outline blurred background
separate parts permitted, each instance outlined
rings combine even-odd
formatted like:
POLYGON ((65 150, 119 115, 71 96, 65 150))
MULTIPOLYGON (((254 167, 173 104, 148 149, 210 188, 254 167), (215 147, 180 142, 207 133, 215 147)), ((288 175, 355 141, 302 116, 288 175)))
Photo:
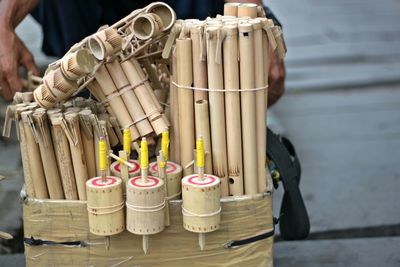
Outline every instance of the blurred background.
MULTIPOLYGON (((302 1, 272 0, 266 2, 283 24, 288 51, 286 62, 287 71, 286 94, 269 112, 269 124, 272 129, 290 138, 296 147, 302 164, 302 175, 301 188, 310 217, 312 232, 306 241, 283 242, 277 237, 274 254, 275 266, 400 266, 400 37, 400 0, 306 0, 302 1)), ((0 139, 0 175, 7 177, 0 185, 0 230, 11 233, 17 238, 22 236, 21 207, 19 201, 19 194, 23 181, 18 142, 14 139, 0 139)), ((28 16, 16 31, 34 54, 37 64, 44 66, 55 60, 44 56, 41 50, 41 30, 32 18, 28 16)), ((8 254, 17 251, 22 252, 22 242, 8 241, 0 243, 0 266, 6 266, 11 262, 18 266, 24 263, 23 254, 8 254)), ((274 194, 274 214, 278 217, 283 188, 279 188, 274 194)), ((0 120, 2 125, 6 104, 0 103, 0 120)))

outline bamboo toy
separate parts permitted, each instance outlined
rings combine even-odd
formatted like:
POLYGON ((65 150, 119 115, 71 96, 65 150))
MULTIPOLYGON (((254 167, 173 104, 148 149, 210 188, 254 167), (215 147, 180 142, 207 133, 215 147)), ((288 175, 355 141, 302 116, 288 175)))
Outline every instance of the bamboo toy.
POLYGON ((165 229, 165 193, 163 180, 152 176, 148 176, 148 150, 146 138, 143 138, 141 143, 140 152, 141 175, 130 179, 127 184, 127 199, 126 203, 127 209, 127 230, 130 232, 138 235, 142 235, 142 247, 145 254, 148 252, 149 244, 148 235, 159 233, 165 229))
POLYGON ((180 154, 181 164, 183 167, 183 175, 185 176, 193 173, 193 167, 186 167, 193 160, 194 140, 194 114, 193 95, 193 91, 183 87, 190 87, 192 84, 192 60, 191 41, 188 37, 184 39, 177 39, 176 42, 177 73, 179 116, 180 154))
POLYGON ((91 55, 87 49, 80 49, 75 52, 66 55, 60 62, 60 69, 63 74, 67 79, 72 80, 77 80, 82 77, 92 72, 94 68, 96 63, 94 58, 92 54, 91 55))
POLYGON ((122 185, 122 179, 115 177, 106 175, 107 169, 107 145, 104 137, 101 137, 99 143, 99 164, 101 171, 101 177, 96 177, 92 178, 86 182, 87 206, 90 232, 96 235, 105 236, 105 244, 107 251, 110 246, 110 235, 115 235, 125 230, 124 217, 124 205, 122 185))
POLYGON ((210 120, 211 130, 212 155, 213 165, 213 174, 221 178, 221 195, 224 197, 229 195, 227 160, 226 134, 225 121, 225 112, 224 93, 213 91, 213 89, 221 90, 224 86, 223 81, 223 67, 220 61, 218 63, 218 53, 221 53, 221 46, 222 42, 220 33, 221 29, 220 26, 208 26, 206 29, 208 51, 207 52, 208 80, 210 90, 209 95, 210 120))
POLYGON ((199 138, 196 143, 197 144, 196 155, 196 163, 198 171, 198 174, 191 175, 187 176, 182 179, 182 198, 183 202, 182 206, 183 222, 184 228, 190 232, 199 233, 199 245, 201 250, 204 250, 205 246, 205 233, 211 232, 219 229, 221 208, 220 201, 221 190, 220 183, 220 179, 216 176, 204 174, 204 146, 201 138, 199 138))
MULTIPOLYGON (((206 51, 204 41, 203 43, 204 38, 203 29, 204 29, 203 25, 193 25, 190 29, 190 37, 192 41, 192 50, 193 72, 193 81, 194 87, 203 88, 208 88, 207 72, 206 51)), ((194 101, 203 100, 208 100, 208 95, 207 91, 203 91, 196 90, 194 93, 194 101)))
POLYGON ((138 131, 141 136, 146 136, 154 131, 146 117, 142 107, 135 94, 130 83, 129 82, 118 60, 115 60, 105 65, 112 79, 118 90, 121 94, 121 96, 138 131))
POLYGON ((36 135, 37 141, 39 145, 42 162, 47 185, 48 192, 51 199, 64 199, 64 195, 60 176, 55 155, 50 132, 46 113, 44 109, 36 109, 32 116, 33 118, 34 124, 36 131, 36 135))
POLYGON ((130 83, 134 89, 136 96, 141 104, 144 111, 150 123, 154 130, 157 135, 161 134, 161 133, 164 128, 169 126, 167 120, 161 112, 162 108, 155 96, 144 73, 139 64, 135 59, 131 59, 120 63, 123 70, 130 83))
POLYGON ((111 77, 108 72, 105 66, 101 66, 98 70, 95 75, 96 79, 98 82, 111 107, 115 114, 120 126, 123 128, 131 128, 132 139, 134 140, 139 139, 140 135, 138 131, 134 125, 130 115, 122 99, 118 94, 118 91, 113 82, 111 77))
POLYGON ((88 173, 86 160, 81 134, 79 122, 79 117, 78 113, 71 113, 65 114, 65 118, 66 122, 63 128, 69 141, 70 147, 71 156, 73 164, 78 194, 79 200, 86 200, 86 192, 85 185, 88 178, 88 173))
MULTIPOLYGON (((257 142, 257 166, 258 188, 258 192, 265 192, 267 188, 266 179, 266 135, 267 137, 266 128, 266 113, 265 94, 265 90, 261 89, 256 91, 256 110, 257 142)), ((250 21, 253 27, 254 45, 255 88, 261 88, 266 85, 266 80, 264 76, 264 68, 263 33, 261 20, 257 19, 250 21)))
POLYGON ((256 18, 258 15, 257 4, 249 3, 241 3, 237 8, 237 17, 245 17, 256 18))
MULTIPOLYGON (((243 156, 244 182, 246 195, 253 195, 258 193, 257 164, 257 143, 256 120, 256 104, 255 91, 241 91, 241 106, 242 128, 243 156)), ((247 23, 241 23, 238 28, 239 30, 239 43, 240 65, 240 83, 241 89, 255 89, 255 79, 254 74, 255 70, 254 61, 254 38, 252 25, 247 23)))
POLYGON ((37 142, 37 133, 33 121, 32 117, 33 111, 25 111, 21 113, 21 118, 23 125, 24 132, 26 140, 26 151, 29 151, 29 166, 31 178, 33 182, 34 187, 35 197, 39 199, 45 199, 49 198, 49 194, 47 188, 43 166, 39 146, 37 142))
MULTIPOLYGON (((228 161, 229 189, 230 195, 243 195, 244 191, 243 184, 242 145, 240 103, 240 93, 238 92, 227 91, 225 94, 225 108, 227 133, 227 147, 228 161)), ((223 53, 224 79, 225 89, 232 90, 239 90, 240 86, 239 82, 238 41, 238 31, 236 23, 231 23, 223 27, 226 35, 223 42, 223 53)))
POLYGON ((96 175, 96 164, 94 144, 94 138, 93 129, 91 121, 90 116, 92 113, 92 111, 87 109, 79 112, 81 135, 82 143, 83 145, 86 162, 87 170, 88 177, 95 177, 96 175))
POLYGON ((101 30, 89 37, 87 41, 89 49, 92 53, 95 58, 99 60, 102 60, 108 57, 112 56, 118 52, 122 49, 122 36, 119 35, 116 29, 109 27, 101 30))
POLYGON ((203 136, 204 147, 206 155, 205 160, 205 173, 212 173, 213 169, 212 160, 212 153, 210 131, 210 125, 209 110, 209 105, 207 100, 199 100, 195 102, 195 120, 196 136, 203 136))
POLYGON ((238 7, 240 4, 241 3, 232 2, 230 3, 225 3, 224 6, 224 13, 223 11, 224 16, 233 16, 237 17, 238 15, 238 7))

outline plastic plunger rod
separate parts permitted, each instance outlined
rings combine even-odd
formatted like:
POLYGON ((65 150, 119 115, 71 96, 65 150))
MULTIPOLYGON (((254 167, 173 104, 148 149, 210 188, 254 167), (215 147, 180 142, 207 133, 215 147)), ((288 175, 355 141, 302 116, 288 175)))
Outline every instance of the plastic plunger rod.
MULTIPOLYGON (((147 183, 148 169, 149 165, 148 152, 148 144, 146 138, 142 138, 140 149, 140 160, 141 172, 141 176, 143 180, 143 183, 145 184, 147 183)), ((148 248, 149 248, 149 244, 148 235, 143 235, 142 238, 142 247, 145 254, 147 254, 148 248)))
POLYGON ((168 160, 169 154, 169 144, 170 142, 169 137, 169 133, 168 129, 167 129, 163 131, 162 134, 161 148, 163 157, 165 162, 169 161, 168 160))
MULTIPOLYGON (((199 178, 202 180, 204 180, 204 141, 202 137, 199 137, 196 141, 196 164, 198 172, 199 178)), ((204 250, 206 242, 205 237, 205 233, 199 233, 198 240, 199 245, 201 250, 204 250)))
MULTIPOLYGON (((169 145, 170 140, 169 139, 169 133, 168 129, 166 129, 162 132, 161 149, 160 154, 158 162, 159 178, 163 179, 164 180, 165 192, 166 196, 168 196, 168 184, 167 186, 168 180, 166 166, 167 166, 169 145)), ((168 198, 166 201, 166 226, 170 225, 169 205, 168 198)))
POLYGON ((132 140, 131 136, 131 132, 129 128, 125 128, 123 132, 123 149, 126 153, 128 158, 129 159, 131 151, 131 144, 132 140))

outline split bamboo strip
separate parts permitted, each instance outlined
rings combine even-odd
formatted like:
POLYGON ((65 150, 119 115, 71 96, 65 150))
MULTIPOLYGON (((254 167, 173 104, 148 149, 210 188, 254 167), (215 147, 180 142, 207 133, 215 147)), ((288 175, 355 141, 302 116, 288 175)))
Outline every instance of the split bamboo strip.
MULTIPOLYGON (((257 145, 256 122, 256 106, 255 91, 243 91, 241 95, 242 135, 243 147, 243 157, 244 173, 245 195, 252 195, 257 194, 258 190, 257 167, 257 145)), ((239 43, 240 65, 240 81, 241 89, 251 89, 255 88, 254 65, 254 38, 252 24, 244 23, 239 25, 239 43)))
MULTIPOLYGON (((225 92, 225 102, 226 122, 227 132, 226 130, 227 140, 228 168, 229 182, 229 190, 231 196, 243 195, 244 191, 243 184, 243 173, 242 150, 241 122, 240 103, 240 92, 225 92)), ((238 31, 237 24, 230 24, 225 26, 224 25, 225 37, 223 44, 223 54, 224 76, 224 85, 226 89, 233 90, 239 90, 240 86, 239 79, 238 44, 238 31)))
MULTIPOLYGON (((201 25, 193 25, 190 29, 190 37, 192 41, 192 50, 193 72, 193 81, 194 87, 204 88, 208 88, 207 70, 207 66, 205 49, 203 41, 204 37, 203 32, 204 27, 201 25)), ((208 95, 207 91, 202 91, 196 90, 198 91, 194 91, 194 101, 203 100, 208 100, 208 95)))
POLYGON ((202 137, 204 144, 204 149, 206 154, 205 157, 205 168, 204 166, 205 173, 211 174, 213 169, 212 162, 212 150, 211 146, 210 127, 209 109, 209 105, 207 100, 199 100, 195 102, 195 119, 196 137, 198 138, 202 137))
MULTIPOLYGON (((114 147, 118 145, 119 141, 119 139, 117 135, 114 131, 114 129, 111 124, 110 122, 110 118, 109 114, 105 113, 98 115, 98 118, 103 121, 106 129, 110 147, 114 147)), ((121 130, 117 130, 120 131, 121 133, 121 130)))
POLYGON ((81 135, 84 151, 86 162, 87 167, 88 177, 95 177, 96 175, 96 164, 94 144, 94 139, 93 128, 91 123, 90 116, 92 113, 92 111, 87 109, 79 112, 81 135))
MULTIPOLYGON (((193 173, 193 166, 188 167, 187 165, 193 160, 193 151, 195 146, 194 141, 194 114, 193 95, 193 91, 185 88, 180 88, 178 85, 179 119, 180 149, 181 165, 183 168, 183 175, 185 176, 193 173)), ((192 72, 192 52, 191 41, 188 37, 184 39, 176 39, 176 46, 177 68, 177 84, 184 86, 192 86, 193 79, 192 72)))
MULTIPOLYGON (((227 160, 226 133, 225 122, 225 114, 224 92, 217 92, 209 91, 209 101, 211 128, 212 157, 213 163, 213 174, 217 176, 221 179, 221 196, 225 197, 229 195, 227 160)), ((223 40, 218 40, 218 36, 220 36, 221 26, 209 26, 206 28, 207 44, 208 49, 207 54, 208 77, 209 89, 220 89, 224 87, 223 78, 223 67, 221 62, 217 63, 217 53, 221 52, 220 49, 219 44, 223 40)))
POLYGON ((64 199, 64 195, 59 172, 57 165, 56 157, 54 153, 54 149, 49 128, 46 112, 44 109, 37 109, 33 114, 33 118, 36 130, 37 135, 36 135, 40 150, 48 191, 51 199, 64 199))

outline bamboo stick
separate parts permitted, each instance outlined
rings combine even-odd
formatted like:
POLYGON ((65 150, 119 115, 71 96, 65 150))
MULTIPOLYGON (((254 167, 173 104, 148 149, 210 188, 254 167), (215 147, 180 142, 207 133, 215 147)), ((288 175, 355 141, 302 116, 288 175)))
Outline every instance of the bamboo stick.
MULTIPOLYGON (((227 160, 226 133, 225 122, 225 114, 224 92, 217 92, 209 91, 209 101, 211 125, 211 137, 212 149, 213 169, 213 173, 221 179, 221 196, 225 197, 229 195, 227 160)), ((206 29, 208 51, 207 52, 208 79, 209 89, 222 89, 224 85, 223 82, 223 67, 221 62, 217 63, 217 53, 221 53, 219 43, 222 41, 217 38, 220 36, 219 31, 221 30, 220 26, 208 26, 206 29)))
MULTIPOLYGON (((207 69, 207 65, 205 49, 203 41, 204 38, 203 33, 203 25, 193 25, 190 29, 190 37, 192 41, 192 49, 193 71, 193 81, 194 87, 204 88, 208 88, 207 69)), ((207 91, 202 91, 196 90, 198 91, 194 91, 194 98, 195 102, 199 100, 208 100, 208 95, 207 91)))
POLYGON ((29 163, 30 173, 33 183, 34 187, 35 197, 39 199, 45 199, 49 198, 42 161, 39 146, 37 142, 37 135, 34 129, 34 124, 32 118, 32 111, 25 111, 21 113, 21 118, 26 139, 26 148, 29 153, 29 163))
POLYGON ((54 150, 50 132, 46 113, 44 109, 37 109, 33 114, 33 118, 36 130, 38 143, 39 145, 47 186, 50 198, 53 199, 64 199, 64 195, 59 172, 57 165, 56 157, 54 153, 54 150))
MULTIPOLYGON (((240 92, 225 92, 225 104, 227 135, 228 172, 229 178, 229 190, 230 194, 235 196, 239 195, 243 195, 244 191, 243 182, 242 142, 241 129, 240 98, 240 92)), ((239 77, 238 46, 238 31, 237 24, 230 24, 223 27, 226 34, 223 44, 224 83, 226 89, 235 90, 240 88, 239 77)))
MULTIPOLYGON (((244 175, 245 193, 247 195, 253 195, 258 193, 257 164, 257 144, 256 121, 256 100, 254 91, 248 91, 246 92, 241 92, 241 104, 242 126, 243 154, 244 175)), ((254 39, 252 25, 247 23, 239 24, 239 42, 240 64, 240 81, 241 89, 251 89, 255 87, 254 66, 254 39)))
POLYGON ((180 142, 179 119, 179 107, 178 90, 176 86, 172 83, 177 81, 177 62, 175 50, 172 55, 172 73, 170 89, 170 95, 171 117, 171 124, 170 135, 172 136, 171 140, 170 151, 170 157, 171 161, 181 164, 180 153, 180 142))
POLYGON ((213 169, 212 162, 212 153, 210 131, 210 122, 209 113, 208 108, 209 110, 209 105, 207 100, 199 100, 195 102, 195 120, 196 136, 197 138, 202 137, 204 144, 204 149, 206 154, 205 159, 205 173, 211 174, 213 169))
MULTIPOLYGON (((194 141, 194 118, 193 95, 193 90, 182 88, 178 86, 179 116, 180 146, 180 150, 181 164, 183 168, 183 177, 193 173, 193 166, 187 167, 187 164, 193 160, 193 151, 195 146, 194 141)), ((192 74, 192 60, 191 41, 188 37, 184 39, 176 39, 176 46, 177 68, 177 84, 184 86, 191 86, 193 81, 192 74)))
MULTIPOLYGON (((103 113, 98 116, 100 120, 104 121, 104 123, 107 133, 109 143, 110 147, 114 147, 118 145, 119 141, 119 139, 117 135, 114 131, 114 129, 111 124, 110 122, 110 118, 109 114, 105 113, 103 113)), ((121 129, 118 129, 119 132, 121 132, 121 129)), ((121 145, 123 143, 122 141, 121 145)))
POLYGON ((89 179, 91 177, 96 177, 96 162, 94 144, 94 137, 92 124, 90 118, 91 113, 92 115, 92 110, 83 110, 79 112, 81 135, 84 152, 86 161, 88 175, 89 179))

